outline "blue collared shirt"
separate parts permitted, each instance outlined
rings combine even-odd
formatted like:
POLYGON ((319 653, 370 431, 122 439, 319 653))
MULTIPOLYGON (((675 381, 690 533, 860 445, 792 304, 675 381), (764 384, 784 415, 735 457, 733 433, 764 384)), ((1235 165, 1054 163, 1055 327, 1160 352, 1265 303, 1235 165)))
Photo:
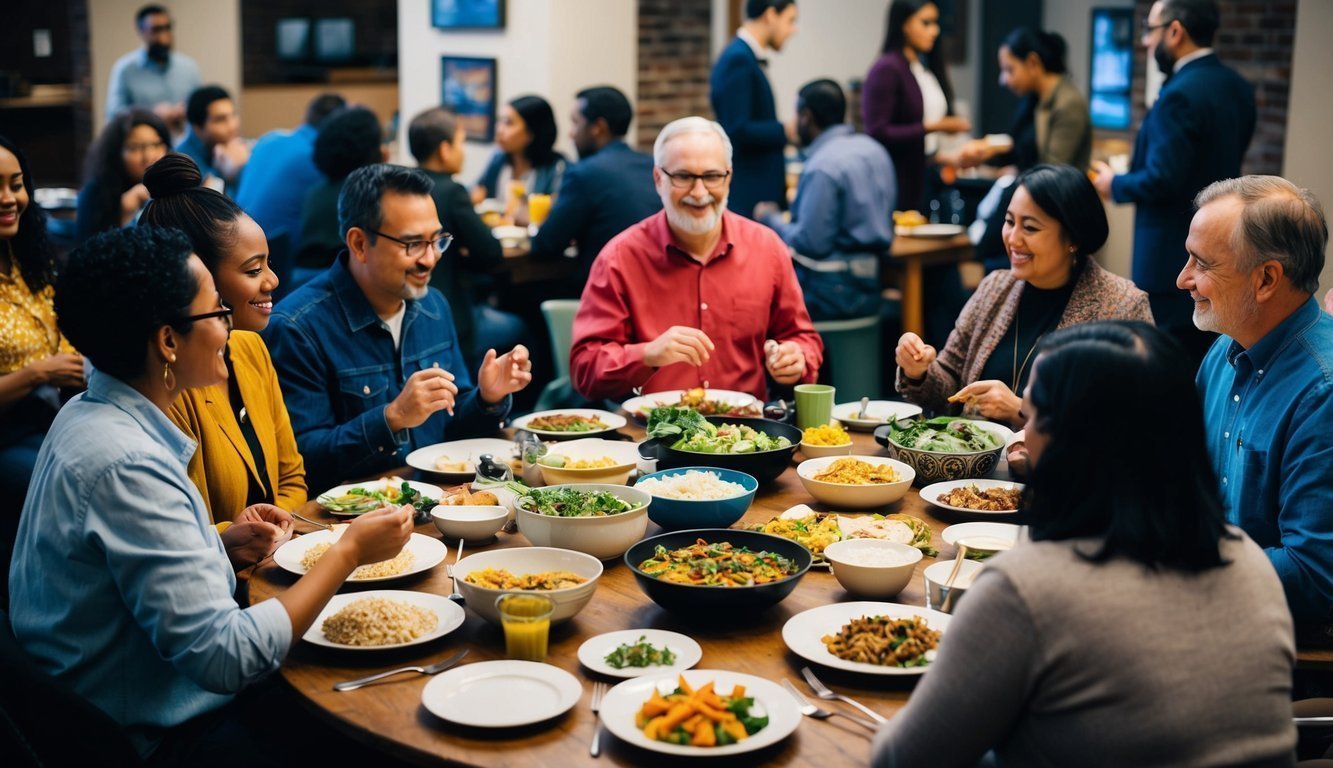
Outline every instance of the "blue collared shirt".
POLYGON ((1209 450, 1230 519, 1266 550, 1284 586, 1291 611, 1298 622, 1326 622, 1333 618, 1333 321, 1312 298, 1248 350, 1224 335, 1215 342, 1202 364, 1196 380, 1203 402, 1209 450))
POLYGON ((22 514, 10 574, 10 615, 19 643, 44 671, 61 680, 126 727, 142 755, 151 753, 162 730, 225 705, 234 693, 277 669, 292 642, 291 622, 281 603, 272 599, 242 610, 233 599, 237 580, 208 512, 185 467, 197 447, 160 410, 138 392, 112 376, 93 371, 87 391, 70 401, 59 413, 43 443, 22 514))
POLYGON ((807 158, 792 207, 792 222, 785 224, 777 214, 765 217, 764 223, 777 231, 785 243, 797 253, 815 259, 823 258, 839 252, 848 253, 882 252, 888 249, 893 239, 891 216, 898 196, 892 160, 881 144, 864 134, 856 134, 851 126, 842 124, 829 127, 806 149, 807 158))
POLYGON ((302 207, 307 192, 324 178, 313 162, 313 145, 318 132, 312 125, 303 125, 293 131, 273 131, 261 137, 254 147, 238 185, 236 201, 260 226, 270 240, 286 233, 289 237, 290 254, 298 250, 302 207))
POLYGON ((509 411, 511 397, 492 407, 485 403, 470 378, 447 301, 432 287, 423 299, 406 301, 399 347, 347 269, 345 250, 327 270, 277 304, 263 336, 271 352, 311 488, 324 490, 344 480, 369 476, 404 464, 408 452, 440 441, 493 433, 509 411), (437 366, 453 374, 458 391, 453 417, 443 410, 432 414, 422 425, 394 433, 389 427, 383 411, 399 395, 411 374, 437 366))
POLYGON ((141 48, 126 54, 116 61, 110 73, 105 117, 109 120, 131 105, 150 109, 159 103, 182 104, 193 91, 203 84, 197 63, 187 55, 172 51, 166 65, 150 60, 145 49, 141 48))
POLYGON ((188 126, 185 135, 175 147, 175 151, 182 153, 194 160, 202 177, 206 180, 209 176, 222 177, 212 164, 213 153, 195 132, 193 126, 188 126))

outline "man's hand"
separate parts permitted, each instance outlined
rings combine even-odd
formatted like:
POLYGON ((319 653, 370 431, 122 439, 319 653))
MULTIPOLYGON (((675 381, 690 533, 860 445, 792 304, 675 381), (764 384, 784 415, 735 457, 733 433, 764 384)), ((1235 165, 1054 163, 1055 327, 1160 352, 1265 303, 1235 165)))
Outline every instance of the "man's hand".
POLYGON ((35 375, 38 384, 48 384, 61 388, 81 388, 85 386, 83 358, 79 354, 67 353, 57 353, 31 364, 30 368, 35 375))
POLYGON ((1020 415, 1022 400, 1004 383, 998 380, 981 380, 968 385, 948 398, 949 402, 963 402, 963 415, 975 418, 983 418, 1016 427, 1021 426, 1022 421, 1020 415))
POLYGON ((255 564, 263 560, 291 537, 292 529, 292 516, 287 512, 271 504, 256 504, 244 509, 220 535, 233 567, 238 570, 255 564))
POLYGON ((458 390, 452 373, 437 367, 418 371, 409 377, 402 391, 385 409, 385 418, 390 429, 395 432, 405 429, 419 426, 435 413, 445 409, 452 415, 458 390))
POLYGON ((650 367, 657 368, 683 362, 697 367, 707 363, 715 346, 703 331, 685 326, 672 326, 644 347, 644 364, 650 367))
POLYGON ((754 220, 761 221, 766 217, 772 215, 780 214, 780 208, 775 202, 762 202, 756 203, 753 213, 754 220))
POLYGON ((792 341, 777 342, 771 339, 765 342, 765 365, 768 372, 777 383, 786 385, 798 382, 806 372, 806 362, 802 348, 796 343, 792 341))
POLYGON ((927 344, 915 333, 907 332, 901 336, 895 351, 895 361, 898 366, 909 379, 920 379, 924 377, 930 365, 936 359, 937 353, 935 348, 927 344))
POLYGON ((489 349, 479 369, 478 376, 479 393, 483 401, 493 405, 499 403, 508 395, 523 389, 532 379, 529 353, 525 346, 520 344, 504 355, 497 356, 495 349, 489 349))
POLYGON ((1093 161, 1089 175, 1093 185, 1101 197, 1106 200, 1111 200, 1112 189, 1112 182, 1116 174, 1108 164, 1102 161, 1093 161))

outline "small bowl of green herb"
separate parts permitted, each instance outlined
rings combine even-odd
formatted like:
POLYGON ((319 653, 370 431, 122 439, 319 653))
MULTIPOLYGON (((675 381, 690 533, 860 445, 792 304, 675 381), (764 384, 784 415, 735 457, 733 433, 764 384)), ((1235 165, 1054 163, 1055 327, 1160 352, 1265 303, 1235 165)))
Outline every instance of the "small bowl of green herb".
POLYGON ((698 643, 686 635, 664 630, 644 628, 608 632, 589 639, 579 647, 577 655, 581 663, 591 671, 614 677, 630 678, 672 670, 690 669, 702 659, 702 650, 698 643))
POLYGON ((620 557, 631 546, 642 538, 647 528, 647 510, 652 498, 648 493, 635 488, 621 485, 588 483, 551 486, 529 490, 515 499, 514 504, 519 531, 535 546, 563 548, 585 553, 604 560, 620 557))

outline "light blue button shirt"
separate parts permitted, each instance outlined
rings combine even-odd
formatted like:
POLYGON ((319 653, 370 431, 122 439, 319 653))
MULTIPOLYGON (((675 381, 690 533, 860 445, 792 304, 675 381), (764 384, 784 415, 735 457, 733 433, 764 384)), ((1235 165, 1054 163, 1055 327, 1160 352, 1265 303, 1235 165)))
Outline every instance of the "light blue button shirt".
POLYGON ((112 376, 93 371, 87 392, 71 400, 58 414, 42 446, 21 519, 10 575, 11 619, 19 643, 44 671, 61 680, 124 726, 143 755, 152 753, 164 729, 225 705, 235 693, 277 669, 291 644, 291 623, 283 605, 273 599, 242 610, 233 599, 237 579, 200 496, 185 472, 196 446, 140 393, 112 376))
POLYGON ((172 51, 165 66, 148 58, 146 50, 141 48, 126 54, 116 61, 111 71, 106 106, 107 121, 127 107, 134 106, 150 109, 160 103, 183 103, 193 91, 202 85, 200 70, 194 60, 186 55, 172 51))

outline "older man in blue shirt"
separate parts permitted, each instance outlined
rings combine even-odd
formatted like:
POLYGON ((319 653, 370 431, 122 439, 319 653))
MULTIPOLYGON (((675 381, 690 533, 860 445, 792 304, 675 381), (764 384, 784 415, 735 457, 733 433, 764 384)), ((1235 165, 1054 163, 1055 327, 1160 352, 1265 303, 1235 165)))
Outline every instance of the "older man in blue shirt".
POLYGON ((774 202, 759 203, 755 208, 755 218, 773 228, 792 250, 798 275, 812 319, 821 320, 874 315, 880 311, 879 259, 890 247, 893 235, 891 216, 897 197, 895 174, 890 156, 880 143, 845 124, 846 99, 838 83, 824 78, 807 84, 799 92, 797 107, 797 131, 807 158, 792 207, 791 223, 783 221, 774 202))
POLYGON ((1223 334, 1209 350, 1198 373, 1210 453, 1230 519, 1265 548, 1285 588, 1289 606, 1297 623, 1326 625, 1333 620, 1333 318, 1322 312, 1315 297, 1329 231, 1322 207, 1311 193, 1275 176, 1248 176, 1213 183, 1199 193, 1186 244, 1188 259, 1176 282, 1194 300, 1193 321, 1199 329, 1223 334))
POLYGON ((184 127, 186 97, 203 83, 198 64, 188 56, 173 51, 173 23, 166 8, 159 5, 146 5, 136 13, 136 27, 144 44, 142 48, 128 53, 116 61, 111 70, 106 105, 106 120, 110 119, 126 108, 136 106, 153 110, 170 126, 173 135, 179 135, 184 127))
POLYGON ((263 336, 269 345, 311 488, 326 488, 343 480, 371 475, 402 465, 410 450, 446 440, 494 432, 510 409, 511 395, 531 381, 529 353, 521 344, 501 356, 489 349, 479 368, 475 387, 468 373, 447 300, 429 284, 430 274, 452 237, 441 227, 429 177, 419 170, 378 163, 355 170, 346 180, 338 199, 339 225, 348 247, 326 271, 279 303, 263 336))

